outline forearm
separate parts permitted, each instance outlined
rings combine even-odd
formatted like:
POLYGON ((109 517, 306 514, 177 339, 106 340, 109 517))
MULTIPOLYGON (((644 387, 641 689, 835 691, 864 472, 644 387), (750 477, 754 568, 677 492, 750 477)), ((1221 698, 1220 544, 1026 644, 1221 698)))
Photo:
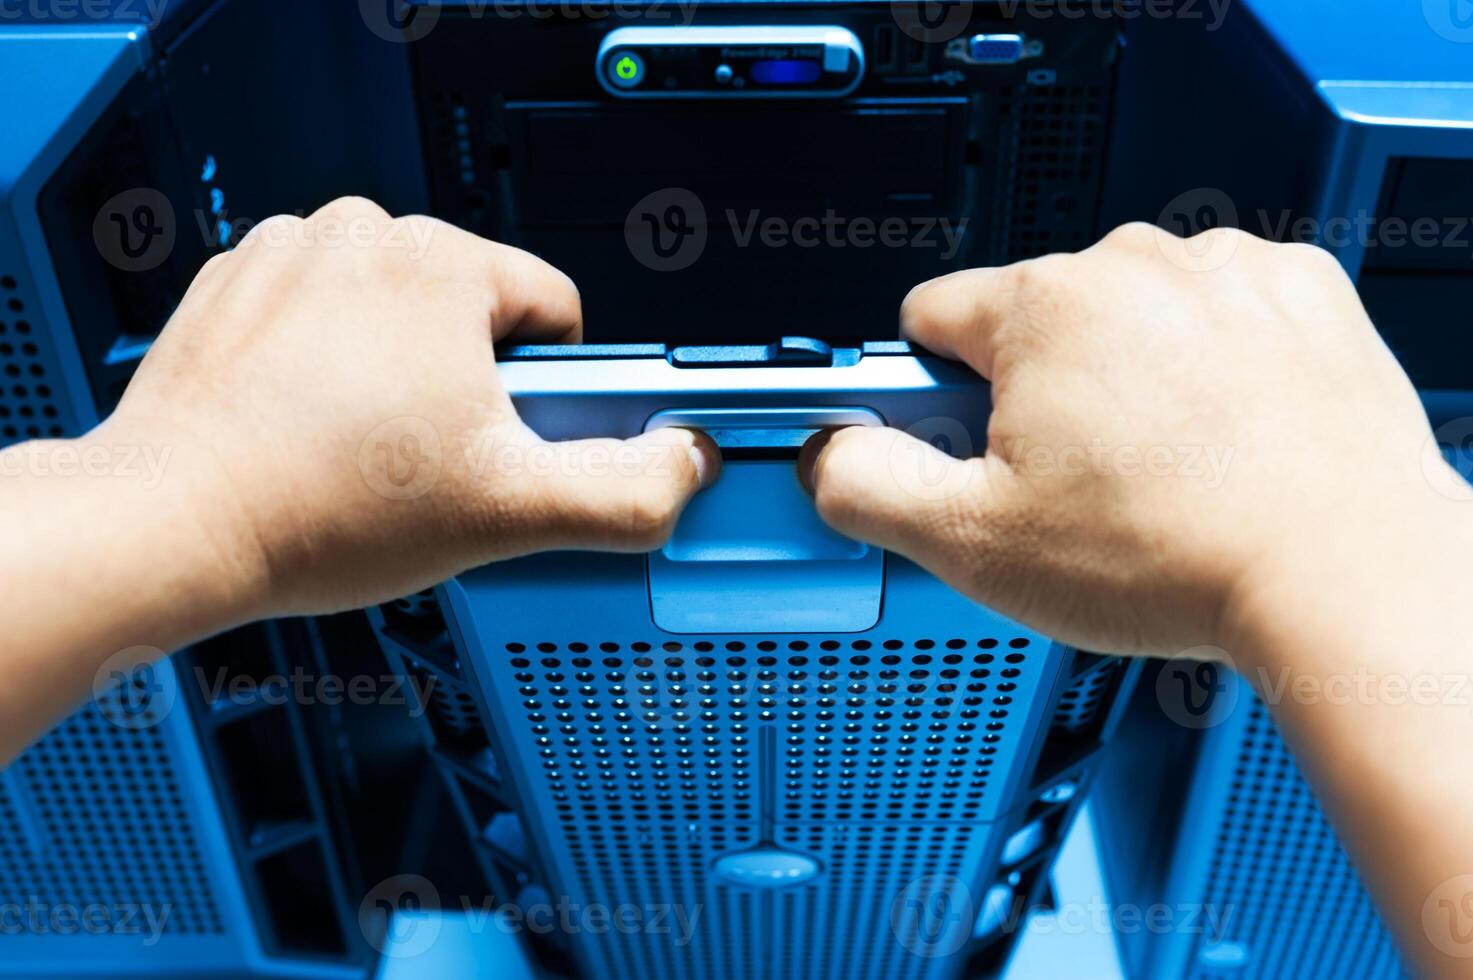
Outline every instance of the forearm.
POLYGON ((1460 907, 1473 882, 1445 884, 1461 875, 1473 875, 1473 667, 1473 640, 1465 627, 1473 586, 1468 561, 1473 552, 1473 504, 1437 500, 1410 514, 1390 515, 1343 528, 1317 549, 1298 549, 1254 590, 1241 618, 1246 627, 1230 651, 1266 702, 1406 950, 1429 976, 1466 975, 1468 960, 1445 955, 1448 948, 1463 948, 1453 937, 1440 898, 1460 907))
POLYGON ((233 538, 229 514, 210 514, 211 460, 197 449, 135 426, 131 432, 114 423, 78 440, 25 443, 0 452, 0 528, 8 588, 0 591, 0 622, 5 623, 6 641, 0 652, 0 767, 86 696, 103 663, 128 649, 142 659, 151 651, 169 651, 249 617, 253 607, 253 557, 233 538))

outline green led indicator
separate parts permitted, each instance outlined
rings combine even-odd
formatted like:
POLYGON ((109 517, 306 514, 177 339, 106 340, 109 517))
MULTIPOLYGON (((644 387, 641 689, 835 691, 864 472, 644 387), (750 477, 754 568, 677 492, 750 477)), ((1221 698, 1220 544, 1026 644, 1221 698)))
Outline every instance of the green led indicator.
POLYGON ((629 80, 633 79, 638 71, 638 67, 635 61, 629 56, 625 55, 618 60, 615 66, 615 72, 620 79, 629 80))

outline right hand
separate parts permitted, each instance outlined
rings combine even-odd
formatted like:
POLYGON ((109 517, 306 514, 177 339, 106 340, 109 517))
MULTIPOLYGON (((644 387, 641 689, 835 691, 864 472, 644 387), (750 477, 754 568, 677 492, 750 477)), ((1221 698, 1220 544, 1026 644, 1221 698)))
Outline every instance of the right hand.
POLYGON ((1327 252, 1306 245, 1274 245, 1236 231, 1216 230, 1186 241, 1147 225, 1127 225, 1084 252, 953 274, 915 287, 901 307, 902 334, 938 354, 963 360, 993 384, 986 455, 960 462, 896 430, 851 428, 806 446, 803 472, 823 518, 841 532, 907 555, 970 597, 1065 642, 1103 652, 1165 654, 1232 643, 1240 612, 1263 590, 1292 591, 1344 561, 1375 562, 1381 544, 1436 524, 1423 518, 1443 502, 1426 475, 1441 466, 1418 395, 1368 320, 1349 279, 1327 252), (1213 269, 1196 271, 1204 253, 1230 257, 1213 269))

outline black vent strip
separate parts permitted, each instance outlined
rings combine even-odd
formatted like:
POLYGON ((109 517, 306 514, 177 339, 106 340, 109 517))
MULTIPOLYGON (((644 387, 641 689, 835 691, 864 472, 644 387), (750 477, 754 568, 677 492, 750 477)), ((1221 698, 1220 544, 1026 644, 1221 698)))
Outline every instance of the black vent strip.
POLYGON ((1000 259, 1010 262, 1058 251, 1073 251, 1090 244, 1094 235, 1095 198, 1103 170, 1103 153, 1106 128, 1104 85, 1028 85, 1005 90, 1000 99, 1001 139, 1010 164, 1003 169, 1008 179, 998 181, 995 203, 1001 235, 1000 259))
POLYGON ((1235 762, 1232 787, 1223 813, 1204 890, 1204 906, 1232 913, 1225 938, 1248 947, 1251 968, 1228 973, 1194 965, 1188 975, 1196 980, 1245 980, 1249 978, 1309 975, 1391 978, 1405 976, 1389 935, 1348 858, 1260 701, 1254 703, 1235 762))
POLYGON ((1122 669, 1121 661, 1115 660, 1100 665, 1081 676, 1066 689, 1060 697, 1051 726, 1054 730, 1072 734, 1089 729, 1098 719, 1101 711, 1107 704, 1107 696, 1122 669))
POLYGON ((0 779, 0 896, 38 896, 50 903, 84 908, 95 904, 111 909, 146 903, 169 912, 163 924, 164 936, 225 936, 229 931, 216 898, 171 750, 159 724, 123 727, 111 719, 147 723, 151 706, 140 716, 124 711, 121 691, 112 691, 75 713, 29 750, 0 779), (32 840, 25 831, 29 823, 39 829, 45 840, 32 840))
POLYGON ((63 437, 70 427, 63 417, 47 366, 49 354, 44 330, 38 329, 28 298, 24 295, 20 278, 10 273, 0 273, 0 448, 26 439, 63 437))

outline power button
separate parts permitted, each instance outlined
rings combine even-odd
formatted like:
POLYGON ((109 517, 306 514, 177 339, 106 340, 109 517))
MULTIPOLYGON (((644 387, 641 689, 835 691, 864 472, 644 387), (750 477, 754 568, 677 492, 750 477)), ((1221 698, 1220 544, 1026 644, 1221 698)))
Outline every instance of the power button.
POLYGON ((635 87, 643 80, 645 73, 645 63, 638 53, 630 51, 622 51, 609 58, 605 63, 607 76, 610 82, 617 87, 626 89, 635 87))

